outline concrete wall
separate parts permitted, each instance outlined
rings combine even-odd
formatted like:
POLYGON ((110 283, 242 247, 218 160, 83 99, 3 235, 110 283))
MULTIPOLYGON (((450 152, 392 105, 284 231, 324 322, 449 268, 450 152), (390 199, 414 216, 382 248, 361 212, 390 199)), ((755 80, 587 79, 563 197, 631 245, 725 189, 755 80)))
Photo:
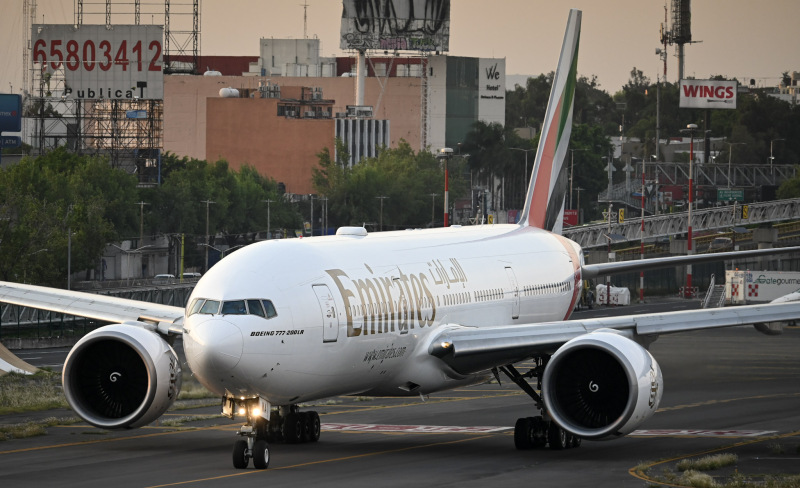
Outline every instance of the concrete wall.
MULTIPOLYGON (((165 77, 164 126, 164 150, 180 155, 201 159, 215 159, 206 155, 206 111, 207 99, 219 99, 219 89, 227 87, 257 89, 262 77, 207 77, 174 75, 165 77)), ((414 149, 419 149, 420 139, 420 80, 416 78, 396 78, 382 79, 385 83, 383 95, 377 78, 367 78, 365 103, 375 108, 374 118, 391 120, 391 146, 396 148, 400 139, 405 139, 414 149)), ((281 86, 322 87, 324 99, 334 100, 334 113, 347 111, 345 106, 354 104, 355 78, 311 78, 273 77, 268 81, 281 86)), ((332 125, 327 137, 332 145, 334 134, 332 125)), ((292 150, 292 146, 286 145, 279 148, 284 151, 292 150)), ((313 145, 322 147, 327 141, 313 145)), ((210 132, 214 138, 216 132, 210 132)))
POLYGON ((288 193, 306 194, 313 193, 311 181, 312 169, 317 166, 318 160, 317 154, 326 146, 333 155, 334 145, 334 119, 313 119, 289 118, 277 115, 278 99, 210 98, 207 102, 207 121, 206 154, 209 160, 226 159, 234 169, 246 164, 254 166, 259 173, 284 183, 288 193))

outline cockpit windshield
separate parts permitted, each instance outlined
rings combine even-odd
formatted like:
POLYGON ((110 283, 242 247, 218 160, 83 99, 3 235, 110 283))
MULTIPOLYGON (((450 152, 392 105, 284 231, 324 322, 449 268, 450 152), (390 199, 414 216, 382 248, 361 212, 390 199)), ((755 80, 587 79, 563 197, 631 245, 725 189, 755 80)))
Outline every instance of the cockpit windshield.
POLYGON ((199 314, 244 315, 253 315, 261 317, 265 319, 270 319, 277 316, 276 310, 271 300, 263 299, 232 300, 222 301, 200 298, 196 298, 191 304, 188 309, 188 315, 199 314))

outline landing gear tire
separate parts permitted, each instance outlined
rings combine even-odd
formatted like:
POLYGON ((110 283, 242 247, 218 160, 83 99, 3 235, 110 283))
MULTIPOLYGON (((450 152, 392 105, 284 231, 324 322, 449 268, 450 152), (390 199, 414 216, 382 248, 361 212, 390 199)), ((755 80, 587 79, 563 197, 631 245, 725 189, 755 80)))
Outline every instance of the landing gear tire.
POLYGON ((521 418, 517 419, 514 430, 514 442, 517 450, 525 450, 533 448, 533 434, 531 418, 521 418))
POLYGON ((319 440, 321 429, 320 419, 318 413, 314 411, 310 411, 302 413, 303 433, 303 442, 316 442, 319 440))
POLYGON ((259 469, 267 469, 269 465, 270 458, 269 451, 269 446, 266 440, 256 440, 254 444, 252 455, 253 459, 254 468, 259 469))
POLYGON ((570 435, 569 444, 569 448, 576 448, 580 446, 582 441, 582 438, 576 435, 570 435))
POLYGON ((549 444, 551 449, 556 450, 561 450, 569 446, 568 439, 568 435, 566 431, 565 431, 556 424, 551 422, 548 430, 547 437, 549 444))
POLYGON ((303 419, 299 413, 293 412, 285 417, 283 424, 283 436, 286 443, 291 444, 303 442, 303 419))
POLYGON ((232 459, 234 468, 239 469, 244 469, 248 467, 249 461, 249 457, 247 453, 247 440, 239 440, 235 442, 232 455, 232 459))

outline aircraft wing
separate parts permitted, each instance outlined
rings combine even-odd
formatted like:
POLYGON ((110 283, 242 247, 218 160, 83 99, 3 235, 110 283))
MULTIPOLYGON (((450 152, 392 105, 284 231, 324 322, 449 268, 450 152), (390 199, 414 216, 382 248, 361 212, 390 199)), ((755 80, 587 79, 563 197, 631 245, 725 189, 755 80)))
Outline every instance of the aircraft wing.
POLYGON ((800 246, 793 247, 787 247, 737 251, 716 253, 710 253, 629 260, 625 261, 591 264, 582 266, 582 277, 587 280, 599 276, 626 272, 677 266, 681 265, 753 257, 800 252, 800 246))
POLYGON ((40 309, 115 323, 134 322, 153 323, 161 334, 181 334, 185 308, 88 293, 7 282, 0 282, 0 302, 40 309))
POLYGON ((456 325, 443 326, 433 339, 427 352, 441 359, 459 373, 468 374, 524 360, 540 353, 552 353, 566 342, 576 337, 601 329, 614 329, 631 338, 647 345, 662 334, 771 322, 781 322, 800 319, 800 302, 779 303, 634 315, 490 327, 468 327, 456 325))

